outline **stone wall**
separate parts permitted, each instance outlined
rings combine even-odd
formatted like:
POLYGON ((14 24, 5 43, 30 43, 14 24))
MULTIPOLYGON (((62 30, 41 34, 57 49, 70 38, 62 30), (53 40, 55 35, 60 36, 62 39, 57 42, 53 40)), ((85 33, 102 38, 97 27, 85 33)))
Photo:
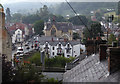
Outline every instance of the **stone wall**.
POLYGON ((109 48, 108 49, 108 70, 110 73, 110 74, 120 69, 120 47, 111 47, 109 48))
POLYGON ((3 53, 4 54, 7 56, 7 60, 10 61, 11 61, 12 55, 12 40, 9 33, 8 32, 5 27, 5 16, 4 11, 2 12, 0 12, 0 46, 1 50, 0 48, 1 58, 3 53))

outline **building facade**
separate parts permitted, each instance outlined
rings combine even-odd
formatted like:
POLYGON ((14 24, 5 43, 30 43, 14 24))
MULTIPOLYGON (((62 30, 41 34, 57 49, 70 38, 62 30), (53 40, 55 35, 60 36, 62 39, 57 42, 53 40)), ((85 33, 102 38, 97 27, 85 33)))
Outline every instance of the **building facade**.
POLYGON ((49 55, 49 57, 62 56, 69 58, 70 56, 75 57, 79 56, 80 54, 80 49, 83 49, 83 52, 85 52, 85 45, 80 44, 79 41, 71 41, 67 42, 61 41, 51 41, 47 42, 48 41, 44 42, 40 42, 40 46, 41 50, 47 52, 45 53, 49 55))
POLYGON ((23 36, 24 37, 22 30, 18 29, 14 32, 16 33, 12 35, 12 43, 19 42, 23 42, 24 40, 23 36))
POLYGON ((62 38, 67 38, 65 39, 72 40, 73 38, 72 39, 73 35, 73 31, 72 33, 73 24, 69 22, 46 22, 44 25, 44 30, 45 36, 50 36, 62 38))
POLYGON ((22 42, 22 41, 26 40, 34 34, 33 28, 34 30, 33 25, 29 24, 28 25, 21 23, 9 23, 11 24, 6 24, 6 27, 10 34, 11 34, 12 38, 12 43, 18 42, 22 42))

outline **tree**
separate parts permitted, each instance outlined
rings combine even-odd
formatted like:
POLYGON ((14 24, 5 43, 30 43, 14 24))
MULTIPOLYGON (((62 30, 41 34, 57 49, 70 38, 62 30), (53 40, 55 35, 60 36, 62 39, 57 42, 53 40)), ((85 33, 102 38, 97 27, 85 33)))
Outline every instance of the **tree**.
POLYGON ((102 16, 100 12, 96 12, 95 15, 97 20, 100 21, 102 20, 102 16))
POLYGON ((38 71, 36 67, 35 69, 35 66, 30 64, 24 64, 26 65, 21 65, 21 67, 19 67, 17 71, 15 76, 14 77, 13 82, 22 82, 26 83, 35 82, 40 82, 44 80, 43 77, 44 79, 44 75, 42 75, 41 71, 41 67, 38 71))
POLYGON ((38 20, 40 21, 36 21, 34 24, 34 29, 36 34, 43 35, 44 23, 44 21, 42 20, 38 20))
POLYGON ((76 40, 80 38, 80 37, 78 33, 73 33, 73 39, 76 40))
POLYGON ((67 21, 69 21, 73 23, 75 25, 82 25, 86 24, 87 26, 88 20, 85 16, 80 15, 79 18, 80 16, 81 20, 85 23, 84 24, 82 23, 78 17, 78 16, 72 17, 67 21))
POLYGON ((13 23, 14 22, 20 22, 22 19, 22 14, 18 13, 14 13, 16 14, 13 14, 11 19, 13 23))
POLYGON ((110 35, 108 39, 109 44, 112 44, 113 41, 116 41, 116 36, 115 38, 114 34, 110 34, 110 35))
POLYGON ((22 20, 24 24, 25 23, 28 24, 32 24, 36 21, 38 21, 42 18, 37 14, 32 14, 34 15, 23 16, 22 20))
POLYGON ((6 18, 7 22, 10 22, 11 21, 11 17, 10 10, 8 7, 6 10, 6 18))
POLYGON ((93 38, 97 38, 95 37, 99 36, 103 35, 103 33, 101 29, 101 24, 99 23, 93 23, 91 26, 91 31, 93 35, 93 38))
POLYGON ((98 36, 102 36, 103 34, 102 30, 101 29, 101 24, 98 22, 94 22, 93 24, 92 22, 90 29, 89 27, 89 32, 87 28, 83 30, 85 31, 82 33, 84 33, 84 37, 87 39, 88 38, 96 38, 98 36))

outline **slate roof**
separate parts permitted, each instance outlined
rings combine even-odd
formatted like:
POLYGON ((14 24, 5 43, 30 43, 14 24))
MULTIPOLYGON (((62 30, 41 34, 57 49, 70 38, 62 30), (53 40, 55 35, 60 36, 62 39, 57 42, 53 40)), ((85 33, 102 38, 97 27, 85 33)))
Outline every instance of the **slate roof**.
POLYGON ((114 73, 110 75, 109 76, 107 61, 100 62, 99 59, 99 54, 97 54, 93 56, 94 55, 92 55, 87 58, 86 58, 79 63, 81 64, 79 64, 75 67, 70 70, 68 70, 68 71, 64 73, 63 78, 63 82, 116 82, 120 81, 120 71, 114 73))
POLYGON ((12 34, 18 29, 22 30, 23 33, 25 33, 25 30, 24 30, 27 25, 22 23, 15 23, 11 26, 7 26, 7 30, 12 34))
POLYGON ((57 46, 55 45, 59 44, 59 42, 64 46, 69 43, 73 46, 74 45, 80 44, 80 42, 76 41, 70 41, 66 42, 62 41, 40 41, 40 44, 43 45, 47 42, 52 46, 57 46))
POLYGON ((67 31, 73 29, 73 24, 69 22, 57 22, 51 23, 53 22, 47 22, 46 25, 47 26, 46 30, 50 30, 53 25, 55 25, 55 26, 58 30, 62 30, 64 32, 69 32, 67 31))

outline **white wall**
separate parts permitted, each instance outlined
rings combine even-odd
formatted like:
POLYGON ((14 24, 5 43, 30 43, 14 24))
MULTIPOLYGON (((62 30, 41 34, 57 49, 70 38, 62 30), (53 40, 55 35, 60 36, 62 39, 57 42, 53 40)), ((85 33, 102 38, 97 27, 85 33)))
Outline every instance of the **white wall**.
POLYGON ((64 47, 64 53, 65 57, 69 57, 66 55, 72 56, 72 47, 69 43, 65 45, 67 46, 64 47), (71 53, 67 53, 66 47, 67 48, 69 47, 67 45, 69 44, 71 49, 70 52, 71 53))
POLYGON ((76 55, 76 57, 80 55, 80 44, 76 44, 78 45, 73 45, 73 57, 75 57, 76 55))
POLYGON ((12 38, 15 38, 15 41, 17 39, 17 42, 22 42, 23 40, 22 34, 23 36, 22 31, 23 30, 18 29, 14 32, 16 33, 12 36, 15 36, 12 38), (19 39, 20 37, 20 41, 19 39), (19 34, 21 35, 18 35, 19 34), (17 37, 18 38, 16 38, 16 37, 17 37))
POLYGON ((25 27, 25 35, 29 35, 29 31, 28 27, 25 27))
MULTIPOLYGON (((80 48, 84 50, 82 51, 85 52, 85 45, 82 45, 78 44, 71 46, 73 45, 69 44, 71 49, 69 54, 68 52, 67 54, 66 50, 67 46, 68 48, 67 43, 64 47, 61 43, 62 52, 63 52, 65 57, 69 57, 67 55, 75 57, 76 55, 76 57, 80 55, 80 48)), ((59 45, 58 43, 56 46, 53 46, 51 46, 48 42, 49 51, 48 49, 50 56, 51 57, 57 56, 57 49, 59 45), (53 47, 54 47, 54 50, 53 49, 53 47), (53 53, 53 52, 54 52, 54 56, 53 53)), ((45 47, 45 43, 44 45, 40 45, 40 47, 42 50, 46 50, 44 49, 45 47)))

